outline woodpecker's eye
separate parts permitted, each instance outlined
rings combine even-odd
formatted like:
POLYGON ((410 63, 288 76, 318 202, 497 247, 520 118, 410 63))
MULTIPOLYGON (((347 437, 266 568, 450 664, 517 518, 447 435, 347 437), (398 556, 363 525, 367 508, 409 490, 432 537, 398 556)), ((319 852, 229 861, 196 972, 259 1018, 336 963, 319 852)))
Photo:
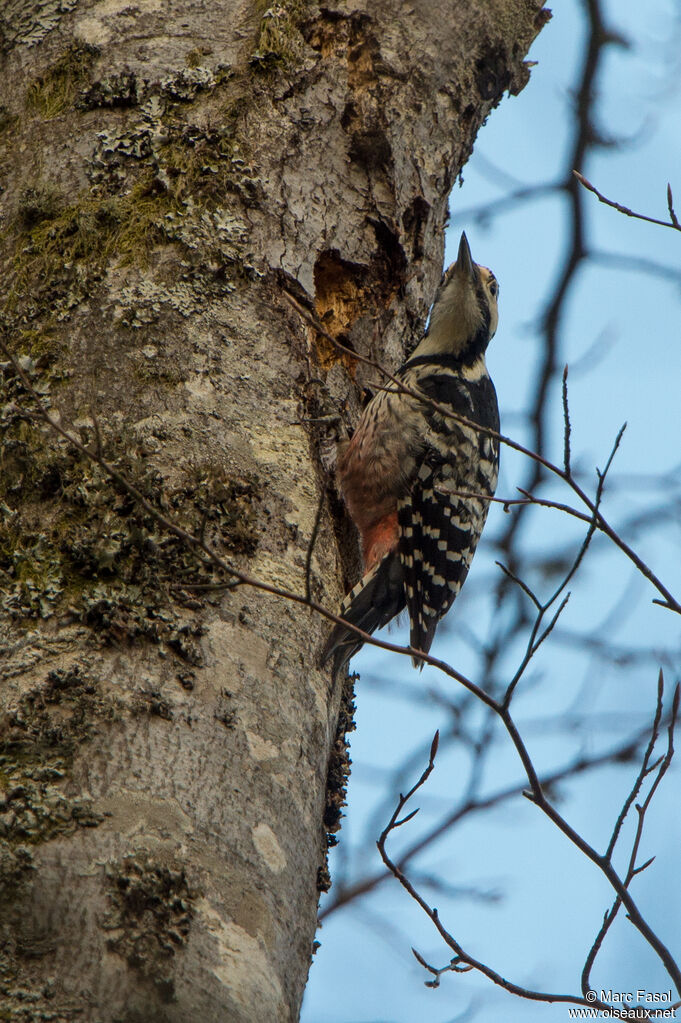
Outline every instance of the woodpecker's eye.
POLYGON ((496 298, 498 296, 499 288, 498 283, 495 278, 491 278, 489 282, 489 289, 492 296, 496 298))

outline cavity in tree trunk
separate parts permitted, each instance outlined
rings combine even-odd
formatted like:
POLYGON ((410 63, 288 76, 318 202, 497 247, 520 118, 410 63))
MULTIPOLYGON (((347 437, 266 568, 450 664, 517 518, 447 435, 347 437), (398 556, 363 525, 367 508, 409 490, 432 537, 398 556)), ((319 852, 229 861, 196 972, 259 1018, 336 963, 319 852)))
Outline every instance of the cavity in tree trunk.
POLYGON ((337 830, 348 768, 344 735, 351 722, 351 690, 317 666, 317 651, 329 625, 308 609, 232 581, 199 551, 162 526, 153 509, 204 541, 248 575, 335 608, 357 569, 356 541, 330 486, 310 559, 310 540, 327 481, 318 453, 327 428, 317 420, 338 414, 352 427, 370 374, 311 329, 284 297, 288 290, 349 347, 394 368, 422 328, 441 267, 447 198, 484 119, 506 90, 517 93, 528 79, 523 57, 547 15, 538 0, 481 0, 316 4, 290 0, 265 10, 252 0, 124 3, 17 0, 0 13, 3 95, 0 113, 3 343, 18 360, 2 362, 0 517, 0 1016, 18 1020, 175 1021, 296 1020, 313 949, 318 890, 326 885, 326 832, 337 830), (88 451, 80 450, 40 418, 41 407, 88 451), (146 508, 100 462, 110 464, 146 498, 146 508))

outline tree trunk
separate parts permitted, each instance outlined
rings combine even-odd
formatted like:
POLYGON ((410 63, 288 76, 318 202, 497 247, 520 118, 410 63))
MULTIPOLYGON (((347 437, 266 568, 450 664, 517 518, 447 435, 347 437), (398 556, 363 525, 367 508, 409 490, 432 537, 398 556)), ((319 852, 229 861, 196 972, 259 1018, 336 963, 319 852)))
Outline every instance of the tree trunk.
POLYGON ((352 425, 368 374, 315 333, 284 298, 288 289, 348 345, 394 368, 421 330, 441 267, 448 194, 482 122, 506 89, 516 93, 528 79, 522 59, 546 16, 539 0, 381 0, 325 6, 289 0, 266 10, 253 0, 140 0, 11 0, 0 14, 3 95, 0 113, 4 343, 20 362, 2 361, 0 529, 0 1018, 30 1021, 280 1021, 297 1019, 313 945, 319 887, 325 886, 326 832, 337 827, 347 769, 344 735, 352 716, 347 684, 318 669, 317 650, 329 625, 308 609, 245 586, 219 589, 230 578, 161 525, 150 507, 213 546, 223 558, 266 584, 306 593, 334 610, 357 565, 356 544, 331 489, 306 574, 317 509, 327 483, 319 461, 320 419, 336 412, 352 425), (102 467, 40 420, 39 406, 143 493, 146 509, 102 467))

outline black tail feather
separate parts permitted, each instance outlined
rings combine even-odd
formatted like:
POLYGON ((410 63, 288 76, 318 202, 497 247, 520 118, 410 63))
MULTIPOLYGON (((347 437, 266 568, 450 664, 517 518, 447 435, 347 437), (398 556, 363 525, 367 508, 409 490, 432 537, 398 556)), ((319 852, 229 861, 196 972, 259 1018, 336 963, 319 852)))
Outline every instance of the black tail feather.
MULTIPOLYGON (((424 624, 419 618, 411 622, 410 633, 410 644, 413 648, 421 651, 427 654, 430 650, 439 620, 437 617, 432 617, 424 624)), ((415 668, 422 670, 425 663, 421 658, 416 657, 412 657, 412 662, 415 668)))
MULTIPOLYGON (((369 571, 345 598, 340 609, 340 614, 346 621, 370 634, 384 626, 405 608, 405 600, 403 570, 397 553, 391 553, 369 571)), ((332 655, 334 674, 338 672, 363 645, 363 641, 351 629, 339 624, 334 627, 324 647, 321 660, 323 665, 332 655)))

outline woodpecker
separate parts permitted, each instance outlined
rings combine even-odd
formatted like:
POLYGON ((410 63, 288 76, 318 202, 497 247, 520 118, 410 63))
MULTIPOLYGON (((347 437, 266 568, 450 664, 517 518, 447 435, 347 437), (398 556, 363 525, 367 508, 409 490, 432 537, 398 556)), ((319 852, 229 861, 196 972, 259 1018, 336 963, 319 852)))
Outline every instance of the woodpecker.
MULTIPOLYGON (((364 576, 342 601, 340 616, 369 634, 387 624, 406 607, 409 615, 411 647, 428 653, 439 621, 448 611, 465 581, 497 484, 499 451, 498 438, 442 413, 449 410, 480 427, 500 431, 496 392, 485 365, 485 351, 498 326, 498 283, 492 271, 473 262, 467 237, 462 233, 456 261, 445 272, 436 294, 425 336, 395 376, 415 396, 392 384, 370 400, 351 439, 339 446, 336 469, 340 492, 361 536, 364 576)), ((356 634, 342 625, 335 626, 324 649, 323 662, 333 655, 335 671, 344 665, 363 644, 356 634)), ((414 657, 414 666, 423 668, 423 660, 414 657)))

